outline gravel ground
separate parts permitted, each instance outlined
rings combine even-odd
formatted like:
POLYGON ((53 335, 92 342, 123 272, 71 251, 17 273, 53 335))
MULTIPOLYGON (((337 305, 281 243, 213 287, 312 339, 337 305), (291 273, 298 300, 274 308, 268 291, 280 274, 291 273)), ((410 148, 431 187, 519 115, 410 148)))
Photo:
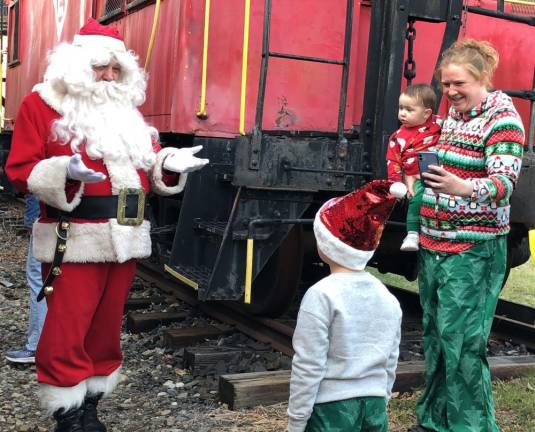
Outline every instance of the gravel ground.
MULTIPOLYGON (((217 376, 196 377, 182 367, 182 350, 174 351, 165 348, 162 343, 163 327, 147 333, 133 335, 123 331, 122 344, 125 358, 122 370, 121 382, 112 396, 101 402, 99 412, 110 432, 156 431, 160 432, 199 431, 283 431, 286 421, 284 405, 238 412, 230 411, 217 400, 217 376)), ((23 346, 26 340, 27 310, 28 291, 26 287, 24 265, 28 238, 22 233, 13 218, 8 223, 0 222, 0 237, 2 244, 0 252, 0 404, 0 431, 5 432, 53 431, 55 421, 45 417, 39 406, 36 396, 37 383, 35 365, 12 365, 4 359, 5 351, 23 346)), ((272 353, 265 358, 257 358, 233 368, 237 370, 263 370, 289 365, 288 359, 282 358, 274 362, 272 353)), ((166 299, 155 289, 136 279, 132 295, 166 299)), ((210 344, 255 345, 244 336, 235 334, 210 344)), ((179 326, 210 324, 209 320, 190 309, 190 317, 179 326)), ((172 309, 187 310, 186 306, 178 304, 167 306, 164 302, 154 310, 172 309)), ((7 216, 14 218, 21 216, 22 206, 9 210, 7 216)), ((6 221, 6 213, 0 210, 0 219, 6 221)), ((5 209, 6 205, 0 202, 0 209, 5 209)))

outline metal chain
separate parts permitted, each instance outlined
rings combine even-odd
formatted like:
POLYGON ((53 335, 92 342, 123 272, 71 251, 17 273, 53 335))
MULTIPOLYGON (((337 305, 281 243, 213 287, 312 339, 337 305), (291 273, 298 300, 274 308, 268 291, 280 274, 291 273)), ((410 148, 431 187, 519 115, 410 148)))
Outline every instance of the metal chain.
POLYGON ((467 25, 468 7, 468 3, 464 0, 463 3, 461 15, 461 34, 462 38, 466 38, 467 29, 467 25))
POLYGON ((414 26, 415 19, 409 19, 408 24, 405 37, 407 41, 407 49, 408 47, 407 57, 404 64, 404 76, 407 81, 407 85, 411 85, 412 81, 416 75, 416 63, 413 56, 414 41, 416 37, 416 30, 414 26))

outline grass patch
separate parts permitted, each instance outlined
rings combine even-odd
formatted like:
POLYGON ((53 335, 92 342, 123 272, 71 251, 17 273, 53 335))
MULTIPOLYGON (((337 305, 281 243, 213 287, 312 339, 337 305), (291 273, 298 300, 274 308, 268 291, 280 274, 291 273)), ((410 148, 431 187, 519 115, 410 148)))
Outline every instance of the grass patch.
MULTIPOLYGON (((523 265, 512 269, 505 286, 501 293, 500 298, 534 307, 535 307, 535 261, 531 259, 523 265)), ((365 269, 380 279, 383 283, 397 287, 407 289, 418 293, 418 286, 417 281, 409 282, 402 276, 390 273, 383 274, 378 272, 375 268, 369 267, 365 269)))
POLYGON ((518 267, 511 269, 511 271, 505 286, 501 293, 500 297, 510 301, 535 307, 535 261, 530 258, 526 263, 518 267))
POLYGON ((535 371, 532 371, 524 377, 515 379, 508 381, 499 381, 495 382, 493 390, 499 425, 506 431, 510 432, 531 431, 535 431, 535 417, 534 413, 535 401, 535 371))

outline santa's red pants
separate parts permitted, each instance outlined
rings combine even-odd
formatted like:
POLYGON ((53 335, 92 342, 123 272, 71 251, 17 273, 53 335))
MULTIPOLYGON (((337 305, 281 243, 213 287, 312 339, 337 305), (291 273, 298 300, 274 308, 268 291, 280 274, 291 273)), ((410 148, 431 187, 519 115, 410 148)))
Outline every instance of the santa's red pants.
MULTIPOLYGON (((124 263, 64 263, 61 267, 62 274, 55 279, 53 293, 47 297, 48 312, 36 352, 37 373, 39 382, 61 387, 71 387, 92 376, 108 376, 121 365, 122 359, 120 344, 120 334, 124 304, 134 277, 136 264, 135 260, 130 260, 124 263)), ((50 264, 43 264, 43 275, 48 274, 50 264)))

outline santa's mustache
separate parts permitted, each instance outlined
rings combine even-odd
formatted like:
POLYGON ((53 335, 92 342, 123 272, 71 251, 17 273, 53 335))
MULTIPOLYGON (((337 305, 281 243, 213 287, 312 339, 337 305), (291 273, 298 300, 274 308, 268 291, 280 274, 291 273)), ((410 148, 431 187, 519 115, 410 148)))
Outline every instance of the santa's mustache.
POLYGON ((101 105, 110 102, 123 104, 131 99, 128 96, 128 86, 116 81, 96 81, 90 86, 89 91, 91 102, 96 105, 101 105))

